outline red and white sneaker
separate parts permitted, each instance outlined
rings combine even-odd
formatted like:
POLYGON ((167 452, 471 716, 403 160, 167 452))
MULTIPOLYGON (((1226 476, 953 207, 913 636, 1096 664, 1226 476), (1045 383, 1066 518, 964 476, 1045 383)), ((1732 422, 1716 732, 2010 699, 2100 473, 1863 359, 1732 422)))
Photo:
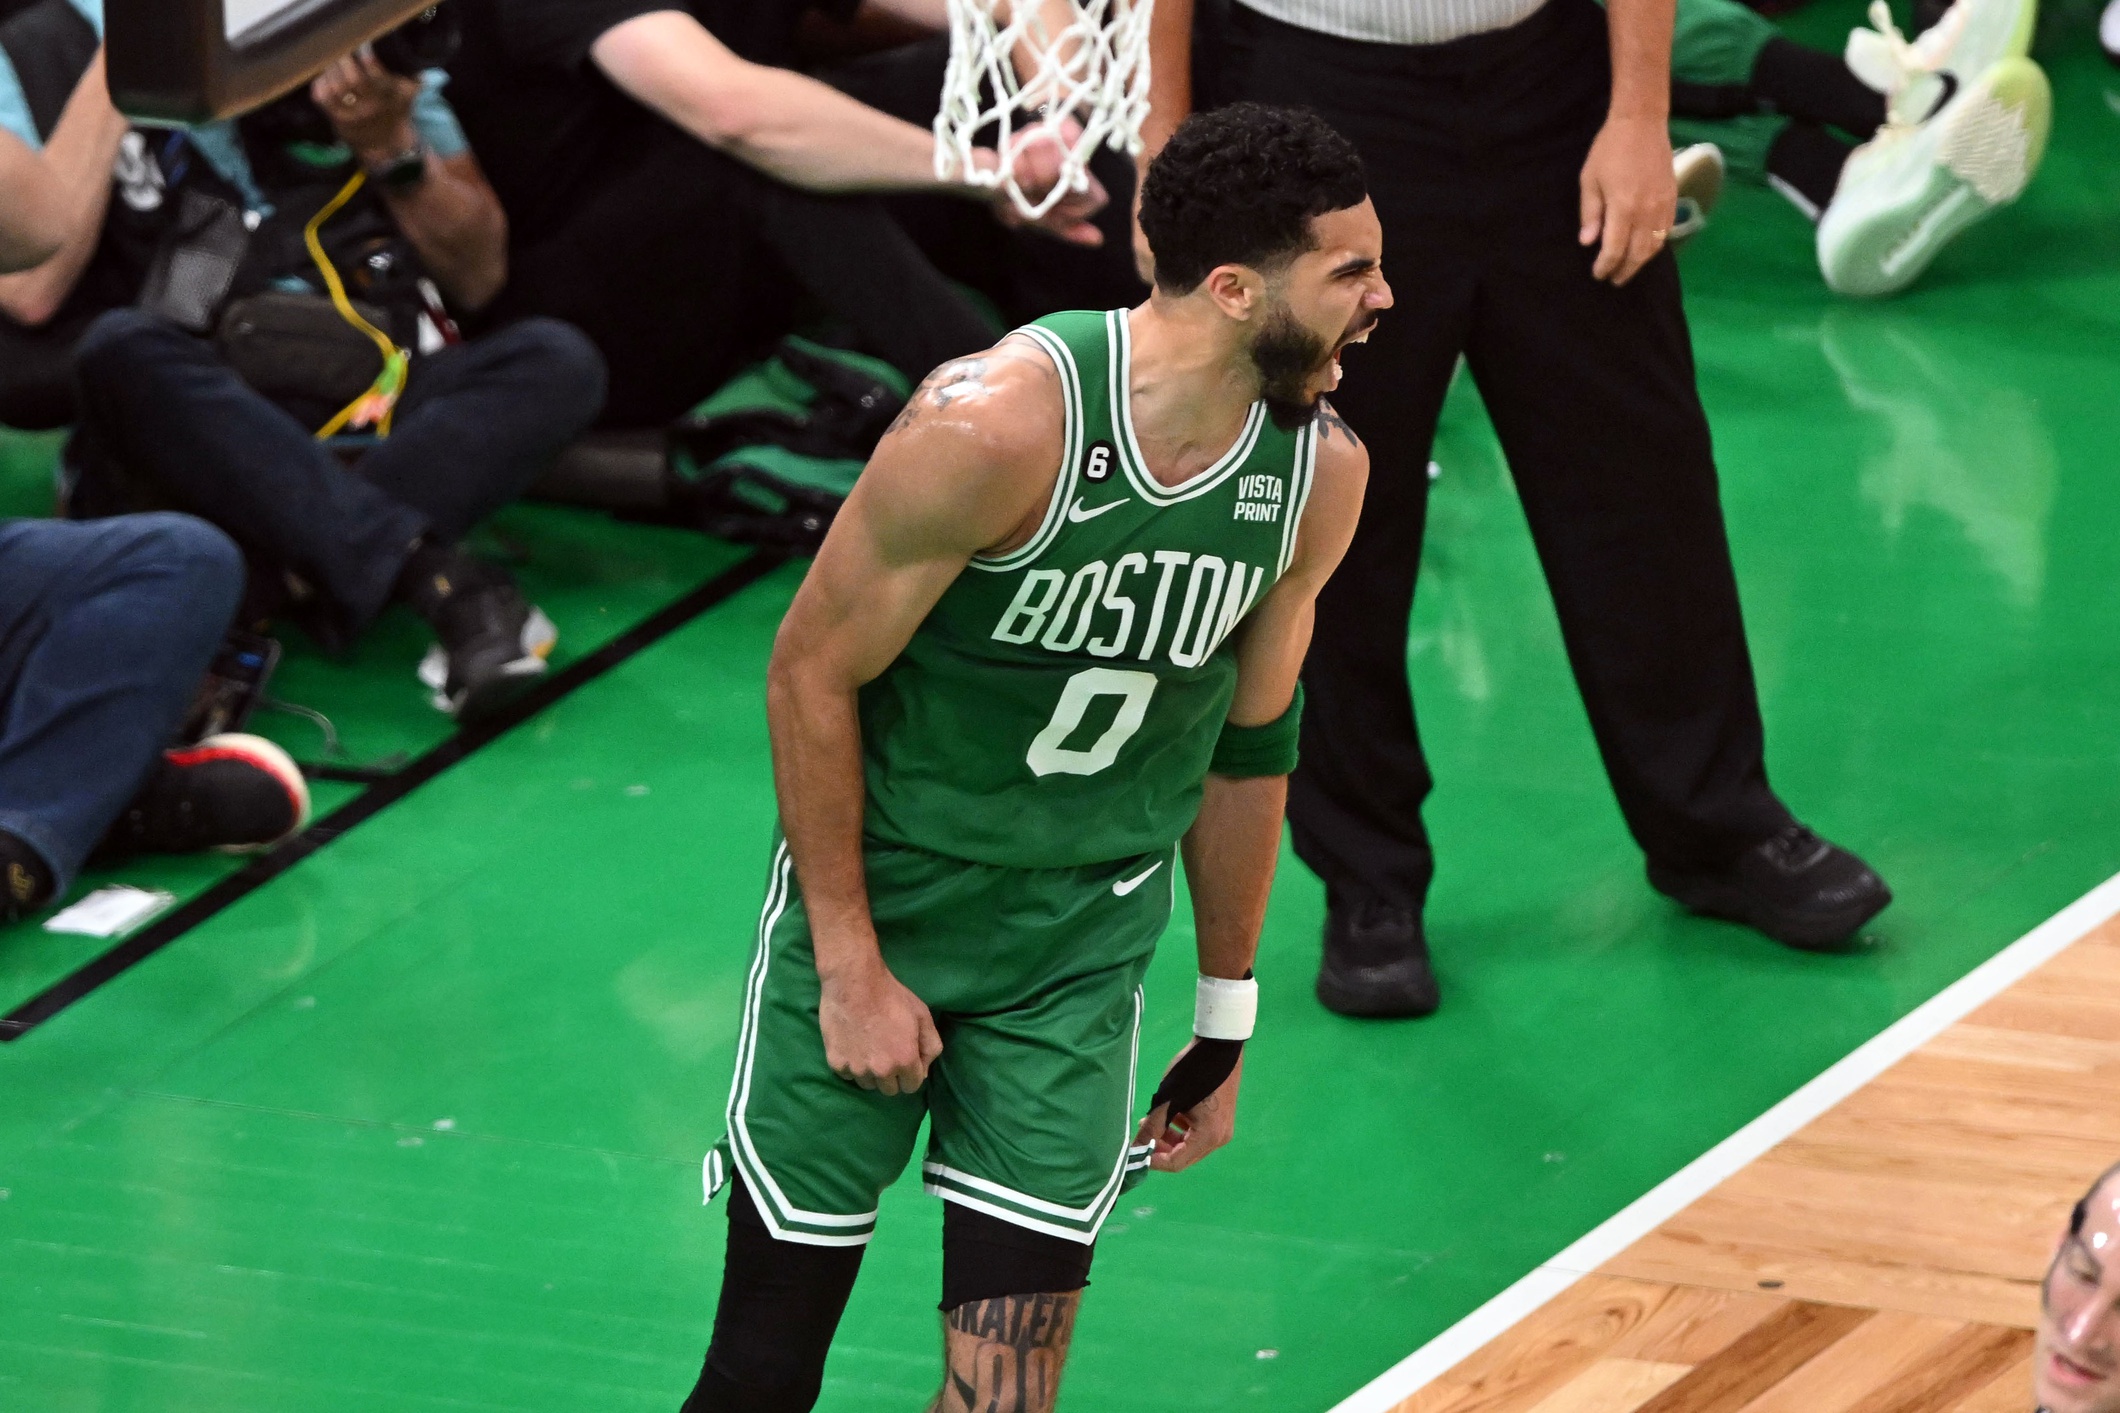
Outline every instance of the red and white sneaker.
POLYGON ((109 832, 106 844, 126 852, 189 853, 211 848, 232 854, 262 850, 298 832, 310 819, 311 805, 308 787, 294 761, 277 745, 253 734, 229 733, 213 736, 193 746, 165 751, 143 789, 109 832))

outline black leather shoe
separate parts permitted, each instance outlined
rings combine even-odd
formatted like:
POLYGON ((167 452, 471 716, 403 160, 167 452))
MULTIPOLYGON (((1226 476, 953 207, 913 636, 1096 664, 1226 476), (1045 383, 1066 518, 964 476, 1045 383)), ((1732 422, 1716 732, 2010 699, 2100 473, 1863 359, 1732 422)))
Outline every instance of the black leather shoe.
POLYGON ((1719 870, 1689 871, 1648 863, 1648 878, 1654 888, 1696 913, 1740 923, 1792 948, 1827 951, 1843 947, 1893 899, 1889 888, 1859 857, 1824 840, 1800 824, 1793 824, 1719 870))
POLYGON ((1326 1008, 1344 1016, 1371 1018, 1418 1018, 1435 1012, 1440 998, 1418 912, 1381 903, 1363 902, 1346 907, 1328 907, 1323 944, 1323 957, 1316 985, 1317 997, 1326 1008))

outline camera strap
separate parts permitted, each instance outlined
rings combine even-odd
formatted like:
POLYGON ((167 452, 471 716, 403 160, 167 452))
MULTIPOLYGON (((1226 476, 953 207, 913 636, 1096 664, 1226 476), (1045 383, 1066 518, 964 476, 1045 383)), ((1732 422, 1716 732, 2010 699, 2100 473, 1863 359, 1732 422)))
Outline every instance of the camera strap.
POLYGON ((356 173, 331 201, 327 202, 304 227, 304 242, 340 317, 374 342, 383 357, 383 367, 371 387, 339 411, 314 434, 318 440, 326 440, 344 430, 372 428, 380 439, 390 435, 395 406, 405 387, 411 354, 357 310, 346 291, 343 279, 325 251, 320 237, 323 226, 359 192, 367 180, 365 173, 356 173))

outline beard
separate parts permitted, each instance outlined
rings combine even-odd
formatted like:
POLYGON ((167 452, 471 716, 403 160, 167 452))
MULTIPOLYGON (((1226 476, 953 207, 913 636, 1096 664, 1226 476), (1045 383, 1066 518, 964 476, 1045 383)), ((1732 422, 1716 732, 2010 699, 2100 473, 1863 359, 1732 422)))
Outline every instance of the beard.
POLYGON ((1268 313, 1248 353, 1261 380, 1260 396, 1274 425, 1282 431, 1296 431, 1314 418, 1322 395, 1311 388, 1330 361, 1333 350, 1328 343, 1298 321, 1285 303, 1277 303, 1268 313))
POLYGON ((1379 315, 1373 310, 1357 318, 1338 342, 1328 342, 1300 322, 1285 303, 1276 303, 1268 312, 1248 352, 1261 381, 1260 396, 1274 425, 1282 431, 1296 431, 1315 418, 1324 393, 1313 390, 1342 348, 1376 324, 1379 315))

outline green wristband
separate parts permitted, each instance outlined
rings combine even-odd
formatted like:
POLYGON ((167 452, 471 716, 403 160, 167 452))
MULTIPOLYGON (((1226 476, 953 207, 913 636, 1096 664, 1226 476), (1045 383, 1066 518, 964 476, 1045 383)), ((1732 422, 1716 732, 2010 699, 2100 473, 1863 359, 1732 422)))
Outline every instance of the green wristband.
POLYGON ((1250 778, 1291 774, 1298 762, 1298 742, 1304 699, 1303 687, 1298 682, 1289 708, 1277 720, 1260 726, 1246 727, 1224 723, 1209 765, 1210 773, 1232 778, 1250 778))

